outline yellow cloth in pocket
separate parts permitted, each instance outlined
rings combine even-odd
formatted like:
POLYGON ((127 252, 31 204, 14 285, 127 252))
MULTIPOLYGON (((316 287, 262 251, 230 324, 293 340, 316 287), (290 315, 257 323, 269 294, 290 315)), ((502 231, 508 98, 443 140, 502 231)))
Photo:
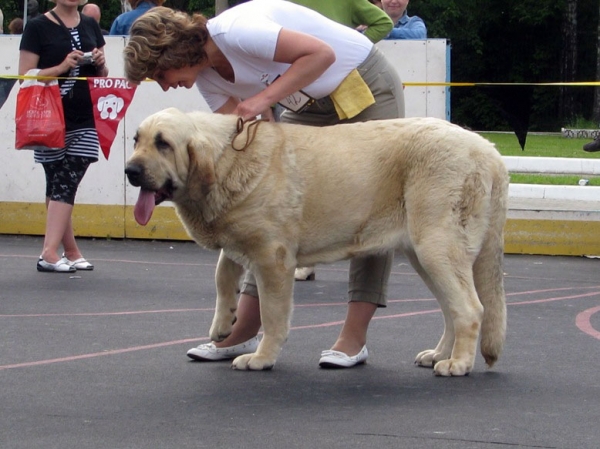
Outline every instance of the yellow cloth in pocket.
POLYGON ((339 118, 343 120, 352 118, 376 102, 368 86, 355 68, 330 95, 339 118))

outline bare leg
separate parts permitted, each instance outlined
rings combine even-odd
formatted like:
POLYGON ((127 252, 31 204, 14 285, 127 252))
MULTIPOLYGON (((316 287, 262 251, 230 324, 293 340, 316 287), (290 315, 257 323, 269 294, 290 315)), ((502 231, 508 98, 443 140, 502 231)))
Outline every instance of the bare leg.
POLYGON ((259 302, 259 298, 246 294, 241 294, 238 301, 237 320, 233 325, 231 334, 220 342, 213 342, 217 348, 228 347, 243 343, 256 336, 261 326, 261 322, 259 302))
MULTIPOLYGON (((353 356, 358 354, 367 341, 367 333, 369 324, 374 314, 377 309, 377 305, 365 302, 350 302, 348 306, 346 319, 338 338, 332 348, 334 350, 340 351, 349 356, 353 356)), ((258 298, 245 294, 241 294, 238 302, 237 319, 233 326, 231 334, 221 342, 213 342, 217 348, 233 346, 244 342, 256 336, 261 326, 261 321, 259 303, 258 298)))
POLYGON ((62 242, 64 250, 65 255, 68 259, 73 261, 79 259, 83 257, 77 244, 75 239, 74 232, 72 224, 72 217, 70 214, 67 227, 63 236, 62 242))
POLYGON ((377 305, 369 302, 357 302, 353 301, 348 304, 346 319, 338 338, 331 349, 342 352, 351 357, 357 355, 366 343, 367 339, 367 333, 369 324, 377 309, 377 305))
POLYGON ((59 252, 59 247, 62 242, 66 251, 70 251, 68 255, 81 255, 76 244, 72 226, 71 217, 73 205, 61 202, 46 199, 47 211, 44 245, 42 253, 43 259, 50 263, 56 263, 60 259, 59 252))
MULTIPOLYGON (((342 352, 349 356, 356 356, 367 342, 367 333, 369 324, 377 309, 377 305, 368 302, 351 301, 348 305, 346 319, 338 338, 331 349, 342 352)), ((257 297, 246 294, 241 294, 238 302, 237 319, 232 328, 232 333, 221 342, 213 342, 217 348, 230 347, 247 341, 258 334, 261 324, 259 301, 257 297)))
POLYGON ((379 305, 384 305, 387 291, 387 283, 393 262, 394 251, 390 250, 384 254, 378 254, 352 259, 350 264, 349 277, 349 296, 351 300, 348 304, 346 319, 337 340, 331 349, 345 354, 350 357, 357 355, 366 343, 369 323, 379 305))

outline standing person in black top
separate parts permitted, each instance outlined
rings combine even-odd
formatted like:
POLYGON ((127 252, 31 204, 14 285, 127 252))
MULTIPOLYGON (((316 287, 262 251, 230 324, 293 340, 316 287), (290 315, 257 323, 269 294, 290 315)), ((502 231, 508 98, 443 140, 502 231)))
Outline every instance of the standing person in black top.
POLYGON ((88 0, 55 0, 56 6, 50 11, 31 20, 25 28, 20 45, 19 74, 23 75, 32 69, 40 69, 38 76, 60 77, 59 82, 63 105, 66 127, 65 147, 60 149, 37 147, 34 151, 34 161, 43 165, 46 177, 46 201, 47 211, 44 244, 37 266, 38 271, 49 272, 72 272, 76 270, 93 270, 93 265, 84 259, 75 240, 71 218, 77 188, 90 164, 98 160, 99 144, 87 80, 75 80, 74 77, 107 76, 109 71, 105 64, 104 48, 105 42, 98 24, 95 20, 78 12, 78 7, 88 0), (62 257, 58 254, 61 242, 64 250, 62 257))

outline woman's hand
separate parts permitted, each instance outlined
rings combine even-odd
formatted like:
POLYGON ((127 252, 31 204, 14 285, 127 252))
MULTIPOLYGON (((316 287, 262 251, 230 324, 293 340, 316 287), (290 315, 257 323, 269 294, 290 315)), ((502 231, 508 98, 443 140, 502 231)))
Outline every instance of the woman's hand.
POLYGON ((270 106, 269 108, 268 108, 260 114, 262 120, 265 120, 273 122, 276 121, 275 118, 273 110, 270 106))
POLYGON ((256 106, 261 103, 260 100, 256 100, 257 96, 249 98, 247 101, 242 102, 232 97, 220 108, 215 111, 216 113, 225 114, 236 114, 244 120, 253 120, 259 115, 265 120, 274 121, 274 116, 270 105, 267 105, 265 108, 261 109, 256 106))
POLYGON ((92 51, 93 64, 99 69, 103 68, 105 65, 106 61, 105 57, 104 52, 96 48, 95 47, 92 51))
POLYGON ((83 57, 83 52, 79 50, 74 50, 70 52, 59 66, 60 73, 65 73, 78 66, 83 57))
POLYGON ((243 101, 239 102, 233 112, 244 120, 250 120, 255 119, 258 115, 262 115, 266 113, 272 109, 270 109, 271 103, 267 100, 262 98, 261 94, 258 94, 243 101))
POLYGON ((92 51, 93 63, 97 70, 97 74, 100 76, 108 76, 108 69, 106 66, 106 61, 104 51, 103 49, 94 48, 92 51))

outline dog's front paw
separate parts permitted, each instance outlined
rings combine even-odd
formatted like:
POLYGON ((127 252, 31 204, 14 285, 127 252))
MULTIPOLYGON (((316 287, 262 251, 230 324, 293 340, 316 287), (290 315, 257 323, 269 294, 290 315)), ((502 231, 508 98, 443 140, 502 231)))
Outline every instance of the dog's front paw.
POLYGON ((237 318, 235 313, 237 309, 232 309, 227 311, 227 313, 222 313, 216 312, 211 326, 209 334, 211 341, 222 341, 226 339, 229 335, 237 318))
POLYGON ((450 358, 452 359, 443 360, 436 363, 434 367, 434 374, 437 376, 465 376, 469 374, 473 367, 473 363, 458 359, 454 359, 450 358))
POLYGON ((215 316, 210 329, 209 335, 212 341, 216 341, 218 342, 222 341, 231 334, 233 325, 236 319, 235 313, 230 316, 222 317, 223 318, 215 316))
POLYGON ((416 355, 415 363, 419 366, 424 367, 431 368, 439 361, 445 358, 443 354, 439 353, 432 349, 428 350, 425 350, 416 355))
POLYGON ((233 360, 232 364, 232 368, 236 370, 254 370, 252 371, 268 370, 272 369, 275 364, 275 360, 262 356, 256 354, 258 353, 252 353, 239 356, 233 360))

